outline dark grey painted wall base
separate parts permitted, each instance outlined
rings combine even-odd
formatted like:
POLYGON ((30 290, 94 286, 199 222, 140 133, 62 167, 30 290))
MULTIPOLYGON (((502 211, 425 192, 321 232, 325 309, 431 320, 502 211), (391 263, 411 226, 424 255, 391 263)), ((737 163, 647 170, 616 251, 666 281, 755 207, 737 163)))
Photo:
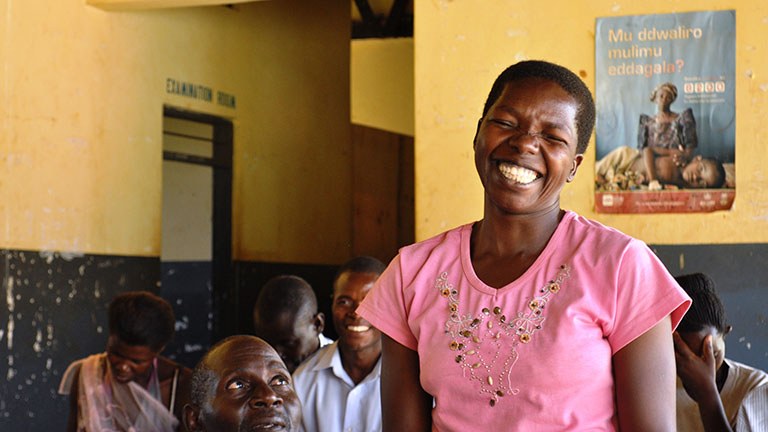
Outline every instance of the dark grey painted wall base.
MULTIPOLYGON (((160 262, 160 258, 72 254, 18 250, 0 250, 2 286, 0 296, 4 301, 0 307, 0 431, 47 431, 64 429, 68 412, 67 398, 56 393, 63 372, 72 361, 104 350, 108 334, 107 306, 117 293, 134 290, 145 290, 158 293, 172 304, 176 317, 176 335, 163 354, 192 368, 212 343, 212 304, 211 264, 207 262, 160 262)), ((238 331, 247 333, 252 330, 251 310, 259 288, 271 277, 278 274, 296 274, 308 280, 316 289, 321 307, 329 313, 331 286, 336 266, 270 263, 234 262, 238 295, 237 310, 226 312, 238 315, 238 331)), ((326 334, 335 336, 331 328, 326 334)))
POLYGON ((0 431, 25 430, 31 431, 64 430, 67 414, 66 398, 58 395, 57 390, 61 376, 71 361, 105 349, 107 337, 107 305, 115 294, 129 290, 147 290, 157 292, 160 268, 158 259, 145 258, 62 254, 50 252, 2 250, 0 254, 3 263, 1 297, 6 300, 0 310, 0 373, 2 377, 0 384, 0 431))
POLYGON ((177 263, 163 264, 165 287, 160 288, 161 264, 158 258, 70 254, 34 251, 0 250, 2 286, 0 296, 4 301, 0 309, 0 431, 47 431, 65 429, 68 412, 67 398, 56 394, 61 376, 72 361, 104 350, 108 335, 107 306, 117 293, 134 290, 145 290, 158 293, 173 305, 177 320, 177 333, 173 344, 166 349, 165 354, 191 366, 208 347, 210 335, 210 270, 205 268, 205 263, 177 263))
POLYGON ((653 245, 653 249, 674 276, 699 272, 707 274, 716 282, 719 294, 725 305, 728 319, 734 330, 726 337, 726 357, 745 363, 763 370, 768 370, 768 244, 726 244, 724 245, 653 245))

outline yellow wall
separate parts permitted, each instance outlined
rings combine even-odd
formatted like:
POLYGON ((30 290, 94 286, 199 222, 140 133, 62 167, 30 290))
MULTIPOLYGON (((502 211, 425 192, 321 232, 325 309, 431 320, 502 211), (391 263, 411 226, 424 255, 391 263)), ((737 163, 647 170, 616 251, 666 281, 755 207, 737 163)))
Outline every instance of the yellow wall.
POLYGON ((585 82, 594 90, 594 30, 596 17, 729 9, 736 9, 736 103, 737 109, 736 142, 736 169, 739 180, 735 202, 731 211, 706 214, 630 215, 594 214, 594 149, 590 148, 574 182, 563 190, 562 206, 617 228, 649 243, 661 244, 732 243, 768 243, 768 156, 764 148, 768 138, 765 120, 768 116, 768 2, 747 0, 652 0, 640 2, 629 0, 593 0, 586 2, 567 0, 548 0, 545 4, 515 0, 440 0, 415 2, 416 203, 417 238, 422 239, 456 225, 481 218, 483 194, 472 160, 472 137, 486 96, 495 77, 508 65, 523 59, 546 59, 586 74, 585 82))
POLYGON ((371 127, 409 136, 414 136, 414 71, 413 38, 390 38, 386 39, 358 39, 351 42, 350 84, 351 88, 351 117, 352 123, 371 127))
POLYGON ((347 259, 350 241, 349 92, 349 4, 320 4, 313 0, 255 2, 227 8, 221 6, 128 12, 110 12, 84 4, 84 0, 0 0, 0 158, 0 248, 154 256, 160 254, 162 147, 162 110, 164 104, 230 118, 234 123, 233 245, 235 259, 330 263, 347 259), (204 85, 236 96, 236 108, 166 93, 167 78, 204 85))

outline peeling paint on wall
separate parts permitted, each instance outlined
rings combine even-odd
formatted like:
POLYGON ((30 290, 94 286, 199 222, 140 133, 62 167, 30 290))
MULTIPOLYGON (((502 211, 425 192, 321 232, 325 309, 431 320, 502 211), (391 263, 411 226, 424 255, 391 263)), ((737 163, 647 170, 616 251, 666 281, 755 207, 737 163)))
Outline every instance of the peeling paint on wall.
POLYGON ((7 330, 7 347, 9 351, 13 349, 13 345, 14 327, 15 327, 13 314, 15 310, 15 301, 13 291, 14 284, 14 280, 13 276, 8 276, 6 284, 6 300, 8 313, 7 330))
POLYGON ((61 375, 71 361, 103 350, 106 340, 100 329, 107 327, 107 305, 112 296, 120 292, 132 289, 156 290, 159 271, 159 260, 155 258, 142 258, 95 256, 47 251, 41 252, 0 250, 2 286, 0 296, 6 300, 0 308, 0 360, 0 395, 0 430, 35 430, 62 429, 69 408, 66 398, 56 394, 61 375))

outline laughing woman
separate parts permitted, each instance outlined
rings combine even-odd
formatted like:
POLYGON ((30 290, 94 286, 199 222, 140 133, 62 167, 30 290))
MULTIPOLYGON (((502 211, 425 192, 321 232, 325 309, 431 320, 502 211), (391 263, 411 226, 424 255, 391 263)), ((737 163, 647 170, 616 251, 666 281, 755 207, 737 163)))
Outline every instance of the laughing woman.
POLYGON ((671 333, 691 302, 646 244, 560 207, 560 192, 575 177, 594 127, 595 106, 588 88, 575 74, 560 66, 541 61, 525 61, 509 67, 494 81, 474 138, 475 165, 484 189, 484 218, 400 250, 358 311, 386 335, 383 339, 382 396, 384 431, 585 430, 675 430, 675 365, 671 333))

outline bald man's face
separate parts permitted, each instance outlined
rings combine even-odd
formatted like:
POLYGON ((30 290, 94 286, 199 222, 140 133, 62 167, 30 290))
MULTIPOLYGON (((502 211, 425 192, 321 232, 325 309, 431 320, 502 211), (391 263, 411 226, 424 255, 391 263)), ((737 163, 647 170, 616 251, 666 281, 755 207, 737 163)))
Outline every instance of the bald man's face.
POLYGON ((290 374, 275 350, 264 341, 253 337, 245 337, 222 345, 209 355, 208 362, 209 368, 215 375, 213 394, 209 395, 204 406, 185 414, 185 419, 190 430, 216 432, 299 431, 301 423, 301 406, 294 389, 290 374))

